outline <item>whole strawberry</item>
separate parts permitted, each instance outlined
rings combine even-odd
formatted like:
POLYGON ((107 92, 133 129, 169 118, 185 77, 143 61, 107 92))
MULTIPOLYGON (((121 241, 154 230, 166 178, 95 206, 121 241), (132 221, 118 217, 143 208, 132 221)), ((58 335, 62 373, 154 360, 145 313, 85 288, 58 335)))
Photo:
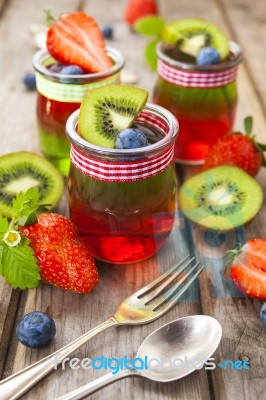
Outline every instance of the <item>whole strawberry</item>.
POLYGON ((156 0, 128 0, 124 15, 124 20, 131 26, 140 18, 150 15, 158 15, 158 8, 156 0))
POLYGON ((113 64, 106 51, 104 39, 102 32, 94 19, 90 16, 82 12, 75 12, 62 16, 58 20, 54 20, 48 13, 48 21, 50 24, 47 34, 46 46, 49 52, 56 60, 64 64, 69 65, 71 64, 79 66, 84 72, 93 73, 104 71, 112 67, 113 64))
POLYGON ((93 258, 89 252, 77 239, 77 235, 73 224, 65 217, 61 215, 51 213, 49 214, 42 214, 38 215, 38 223, 22 227, 20 229, 21 234, 30 240, 30 245, 34 252, 36 258, 41 269, 40 273, 43 281, 67 290, 85 294, 91 291, 99 283, 99 276, 93 258))
POLYGON ((266 166, 265 158, 262 152, 266 151, 266 145, 257 143, 253 134, 251 136, 252 126, 252 117, 248 117, 244 119, 245 134, 238 132, 233 132, 221 139, 209 149, 205 161, 204 169, 207 169, 226 164, 229 165, 234 165, 240 167, 253 177, 259 172, 261 166, 266 166))

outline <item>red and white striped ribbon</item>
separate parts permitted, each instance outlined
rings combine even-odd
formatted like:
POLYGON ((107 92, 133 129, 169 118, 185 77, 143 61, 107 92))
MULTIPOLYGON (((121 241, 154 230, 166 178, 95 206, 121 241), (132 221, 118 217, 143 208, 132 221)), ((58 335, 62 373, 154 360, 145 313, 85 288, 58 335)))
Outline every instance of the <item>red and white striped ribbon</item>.
POLYGON ((237 67, 234 67, 227 70, 221 71, 188 71, 179 69, 168 64, 161 60, 158 60, 158 67, 157 65, 158 74, 166 81, 178 86, 186 87, 201 88, 207 88, 224 86, 236 80, 237 71, 237 67))
MULTIPOLYGON (((162 152, 152 157, 134 161, 110 161, 100 160, 84 153, 72 144, 70 154, 73 165, 84 174, 98 180, 109 182, 128 182, 145 179, 158 174, 167 168, 173 159, 174 149, 174 145, 172 145, 162 152)), ((159 128, 162 133, 167 134, 169 128, 166 122, 161 118, 144 111, 140 115, 136 120, 136 122, 140 122, 153 127, 159 128)))

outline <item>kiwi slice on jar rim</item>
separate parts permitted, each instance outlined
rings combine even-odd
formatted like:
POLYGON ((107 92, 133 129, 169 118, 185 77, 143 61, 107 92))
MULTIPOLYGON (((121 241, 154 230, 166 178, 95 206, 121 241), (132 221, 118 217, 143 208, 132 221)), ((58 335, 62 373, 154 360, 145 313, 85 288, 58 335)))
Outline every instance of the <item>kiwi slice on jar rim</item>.
POLYGON ((149 94, 146 90, 130 86, 122 85, 110 85, 100 88, 92 89, 84 99, 81 104, 78 126, 78 131, 81 137, 93 144, 105 148, 114 148, 117 135, 123 130, 131 126, 139 113, 146 103, 149 94))
POLYGON ((179 201, 180 209, 188 219, 208 229, 219 231, 227 231, 243 225, 253 219, 259 211, 262 205, 263 199, 263 192, 261 187, 253 178, 240 168, 233 166, 219 166, 193 176, 183 183, 180 190, 179 197, 179 201))
POLYGON ((58 202, 62 195, 64 187, 64 182, 60 173, 51 163, 41 156, 35 153, 29 152, 15 152, 0 156, 0 214, 12 218, 12 204, 13 200, 19 193, 27 190, 32 187, 38 187, 40 192, 40 201, 44 204, 50 204, 52 209, 58 202))
POLYGON ((229 54, 230 48, 229 42, 225 34, 215 25, 211 22, 199 19, 187 18, 189 19, 182 19, 169 23, 165 24, 162 34, 162 41, 168 44, 174 45, 182 52, 191 56, 196 57, 203 47, 210 46, 216 49, 219 53, 222 61, 226 59, 229 54))

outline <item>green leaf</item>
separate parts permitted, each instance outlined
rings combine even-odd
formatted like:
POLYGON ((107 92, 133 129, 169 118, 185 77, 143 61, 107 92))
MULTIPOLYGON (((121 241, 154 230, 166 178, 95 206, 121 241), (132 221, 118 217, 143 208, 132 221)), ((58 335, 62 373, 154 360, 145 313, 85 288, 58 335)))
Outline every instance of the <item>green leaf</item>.
POLYGON ((6 218, 1 215, 0 216, 0 233, 6 233, 8 230, 8 226, 9 226, 7 218, 6 218))
POLYGON ((156 71, 157 65, 157 60, 156 47, 159 41, 158 39, 148 43, 145 49, 145 58, 146 62, 152 71, 156 71))
POLYGON ((26 192, 20 192, 17 196, 13 201, 13 207, 15 211, 19 214, 21 214, 25 215, 30 213, 33 212, 33 208, 35 210, 39 207, 40 193, 38 188, 36 187, 31 187, 33 188, 29 188, 26 192))
POLYGON ((162 31, 165 24, 164 20, 160 17, 156 16, 149 16, 147 17, 139 18, 134 25, 134 30, 138 33, 142 35, 149 36, 161 36, 162 31))
MULTIPOLYGON (((33 224, 38 222, 37 215, 38 214, 47 212, 49 210, 48 207, 52 205, 50 204, 45 204, 41 205, 35 205, 38 207, 30 214, 26 213, 26 215, 21 215, 18 219, 17 221, 20 226, 24 226, 33 224)), ((36 207, 33 207, 33 209, 36 208, 36 207)), ((30 211, 31 210, 27 211, 30 212, 30 211)))
POLYGON ((1 270, 2 272, 2 263, 3 249, 4 245, 0 245, 0 275, 2 275, 1 270))
POLYGON ((41 278, 39 273, 40 269, 38 265, 32 249, 29 245, 29 240, 24 238, 16 247, 11 247, 5 244, 1 245, 2 251, 2 261, 0 267, 0 274, 5 278, 6 282, 14 288, 19 288, 23 290, 27 288, 32 288, 37 287, 41 278))
POLYGON ((244 119, 244 128, 247 135, 250 135, 252 131, 253 121, 252 116, 249 116, 244 119))

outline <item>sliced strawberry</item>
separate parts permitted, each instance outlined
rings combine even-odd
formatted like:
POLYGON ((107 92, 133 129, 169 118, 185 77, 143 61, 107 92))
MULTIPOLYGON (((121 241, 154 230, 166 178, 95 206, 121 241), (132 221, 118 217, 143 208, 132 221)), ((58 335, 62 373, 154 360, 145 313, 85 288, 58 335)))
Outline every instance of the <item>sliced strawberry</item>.
POLYGON ((75 12, 70 14, 62 16, 60 19, 52 23, 48 30, 46 43, 49 53, 58 61, 64 64, 72 64, 80 66, 85 72, 99 72, 104 71, 113 65, 112 61, 107 54, 103 35, 95 20, 90 16, 82 12, 75 12))
POLYGON ((247 296, 254 297, 266 300, 266 239, 254 239, 247 242, 240 250, 239 254, 235 258, 230 268, 231 277, 240 290, 246 294, 247 296))

